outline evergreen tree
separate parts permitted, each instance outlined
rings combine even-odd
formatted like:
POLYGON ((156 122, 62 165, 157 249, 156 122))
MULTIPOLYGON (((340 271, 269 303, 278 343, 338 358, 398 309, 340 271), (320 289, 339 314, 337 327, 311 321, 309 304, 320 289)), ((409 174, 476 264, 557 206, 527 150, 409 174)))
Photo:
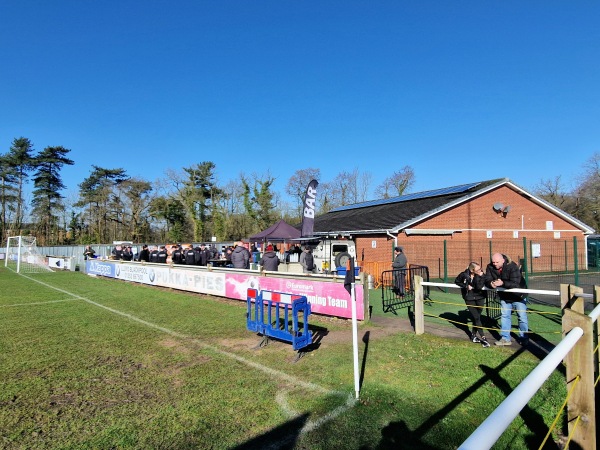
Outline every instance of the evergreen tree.
POLYGON ((62 202, 63 197, 59 192, 65 188, 60 175, 60 170, 65 165, 74 165, 73 161, 65 156, 71 151, 61 146, 55 147, 47 147, 34 158, 33 163, 36 170, 33 178, 34 184, 33 199, 32 204, 34 216, 38 219, 38 228, 45 239, 44 242, 48 244, 58 244, 59 236, 57 224, 58 218, 58 213, 64 209, 62 202))
POLYGON ((270 188, 276 179, 268 176, 264 180, 254 176, 253 186, 250 186, 249 181, 242 177, 242 184, 244 188, 244 203, 246 212, 251 218, 253 222, 253 228, 252 232, 258 232, 274 224, 277 218, 274 201, 275 195, 270 188))
POLYGON ((116 194, 115 189, 118 185, 129 179, 125 170, 121 168, 115 169, 109 169, 103 168, 93 165, 91 174, 83 182, 79 184, 79 200, 75 205, 86 208, 86 218, 89 236, 93 242, 110 242, 116 233, 114 229, 109 230, 108 223, 119 222, 119 216, 123 211, 113 209, 119 206, 117 201, 115 201, 116 194))
POLYGON ((10 226, 11 219, 16 209, 17 197, 17 179, 16 172, 12 166, 10 165, 8 156, 2 155, 0 158, 0 222, 0 242, 5 242, 10 226))
POLYGON ((14 224, 14 231, 20 235, 20 230, 23 223, 25 207, 24 202, 24 186, 27 182, 29 173, 33 170, 34 153, 33 143, 27 138, 21 137, 14 139, 6 158, 6 163, 16 178, 16 200, 14 224))

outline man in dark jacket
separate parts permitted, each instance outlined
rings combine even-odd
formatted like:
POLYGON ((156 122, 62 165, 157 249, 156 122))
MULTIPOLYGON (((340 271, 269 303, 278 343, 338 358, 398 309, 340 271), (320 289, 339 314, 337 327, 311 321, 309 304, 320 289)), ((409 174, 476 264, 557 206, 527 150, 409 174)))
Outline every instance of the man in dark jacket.
POLYGON ((171 246, 171 256, 173 264, 183 264, 183 253, 179 244, 178 244, 171 246))
MULTIPOLYGON (((494 344, 503 346, 512 345, 510 334, 512 326, 511 319, 511 315, 513 308, 516 312, 518 317, 519 335, 519 340, 522 345, 527 345, 529 340, 526 334, 528 331, 528 322, 526 302, 526 295, 512 292, 498 291, 498 295, 501 305, 501 339, 494 344)), ((491 263, 486 267, 485 282, 486 287, 493 289, 499 288, 509 289, 518 288, 525 289, 527 287, 519 266, 508 257, 500 253, 493 254, 491 263)))
POLYGON ((157 256, 157 262, 160 263, 164 264, 167 262, 168 256, 167 250, 165 245, 161 245, 158 251, 157 256))
POLYGON ((156 246, 152 246, 152 248, 150 251, 150 262, 154 263, 158 263, 158 257, 159 251, 157 247, 156 246))
POLYGON ((124 246, 123 248, 122 255, 122 259, 125 261, 131 261, 133 260, 133 256, 132 247, 130 246, 124 246))
POLYGON ((195 252, 192 244, 190 244, 186 250, 184 252, 183 260, 186 265, 191 265, 189 266, 195 265, 195 252))
POLYGON ((405 296, 405 284, 406 274, 407 258, 401 246, 396 246, 394 249, 394 259, 392 263, 393 274, 394 282, 394 287, 393 289, 396 294, 400 296, 405 296))
POLYGON ((455 284, 461 287, 461 293, 463 298, 472 317, 473 325, 471 339, 473 343, 481 343, 484 348, 490 347, 482 328, 481 315, 485 306, 486 294, 484 290, 484 273, 480 265, 475 262, 471 262, 466 270, 458 275, 455 280, 455 284))
POLYGON ((141 251, 140 252, 138 257, 138 261, 143 262, 149 262, 150 258, 148 247, 146 244, 144 244, 141 251))
POLYGON ((277 255, 273 249, 273 245, 268 245, 262 257, 259 262, 259 265, 262 266, 263 270, 268 271, 278 271, 278 267, 280 263, 280 261, 277 255))
POLYGON ((250 254, 249 250, 245 247, 241 241, 236 243, 236 245, 231 255, 231 261, 234 268, 243 269, 249 269, 249 264, 250 254))

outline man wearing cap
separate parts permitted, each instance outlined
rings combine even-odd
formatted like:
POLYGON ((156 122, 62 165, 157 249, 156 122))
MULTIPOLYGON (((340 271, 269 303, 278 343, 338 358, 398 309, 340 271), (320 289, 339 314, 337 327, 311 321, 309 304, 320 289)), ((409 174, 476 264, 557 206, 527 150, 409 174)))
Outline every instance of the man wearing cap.
POLYGON ((259 261, 259 265, 262 266, 263 270, 268 271, 278 271, 278 267, 280 263, 280 261, 272 245, 267 245, 266 250, 259 261))
POLYGON ((398 295, 403 296, 405 295, 405 279, 406 273, 407 259, 403 251, 403 247, 397 245, 394 249, 394 260, 392 264, 393 271, 394 285, 393 291, 398 295))

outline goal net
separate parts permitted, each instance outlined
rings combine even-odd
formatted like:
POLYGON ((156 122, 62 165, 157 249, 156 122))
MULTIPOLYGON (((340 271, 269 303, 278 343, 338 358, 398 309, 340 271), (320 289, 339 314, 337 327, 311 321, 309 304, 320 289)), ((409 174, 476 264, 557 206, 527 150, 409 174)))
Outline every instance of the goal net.
POLYGON ((49 267, 46 258, 39 253, 36 244, 36 238, 32 236, 16 236, 12 237, 8 237, 5 258, 5 266, 13 270, 18 273, 35 273, 52 271, 49 267))

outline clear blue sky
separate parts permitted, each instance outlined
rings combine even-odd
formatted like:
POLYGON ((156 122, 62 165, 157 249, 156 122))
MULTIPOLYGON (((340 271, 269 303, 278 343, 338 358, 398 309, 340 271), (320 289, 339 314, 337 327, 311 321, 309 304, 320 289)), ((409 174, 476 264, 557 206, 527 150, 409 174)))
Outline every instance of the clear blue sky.
POLYGON ((539 0, 407 1, 246 1, 162 1, 6 0, 0 6, 0 153, 5 153, 16 136, 31 138, 37 150, 58 144, 70 149, 76 165, 62 171, 68 194, 90 173, 92 163, 105 168, 125 168, 129 175, 149 179, 164 178, 165 168, 177 169, 204 161, 214 161, 221 183, 237 177, 241 171, 277 176, 276 189, 282 191, 288 179, 298 168, 319 167, 326 182, 342 171, 363 170, 373 174, 373 187, 407 164, 416 170, 414 192, 506 176, 526 189, 561 174, 565 180, 582 173, 582 166, 600 147, 600 2, 539 0))

